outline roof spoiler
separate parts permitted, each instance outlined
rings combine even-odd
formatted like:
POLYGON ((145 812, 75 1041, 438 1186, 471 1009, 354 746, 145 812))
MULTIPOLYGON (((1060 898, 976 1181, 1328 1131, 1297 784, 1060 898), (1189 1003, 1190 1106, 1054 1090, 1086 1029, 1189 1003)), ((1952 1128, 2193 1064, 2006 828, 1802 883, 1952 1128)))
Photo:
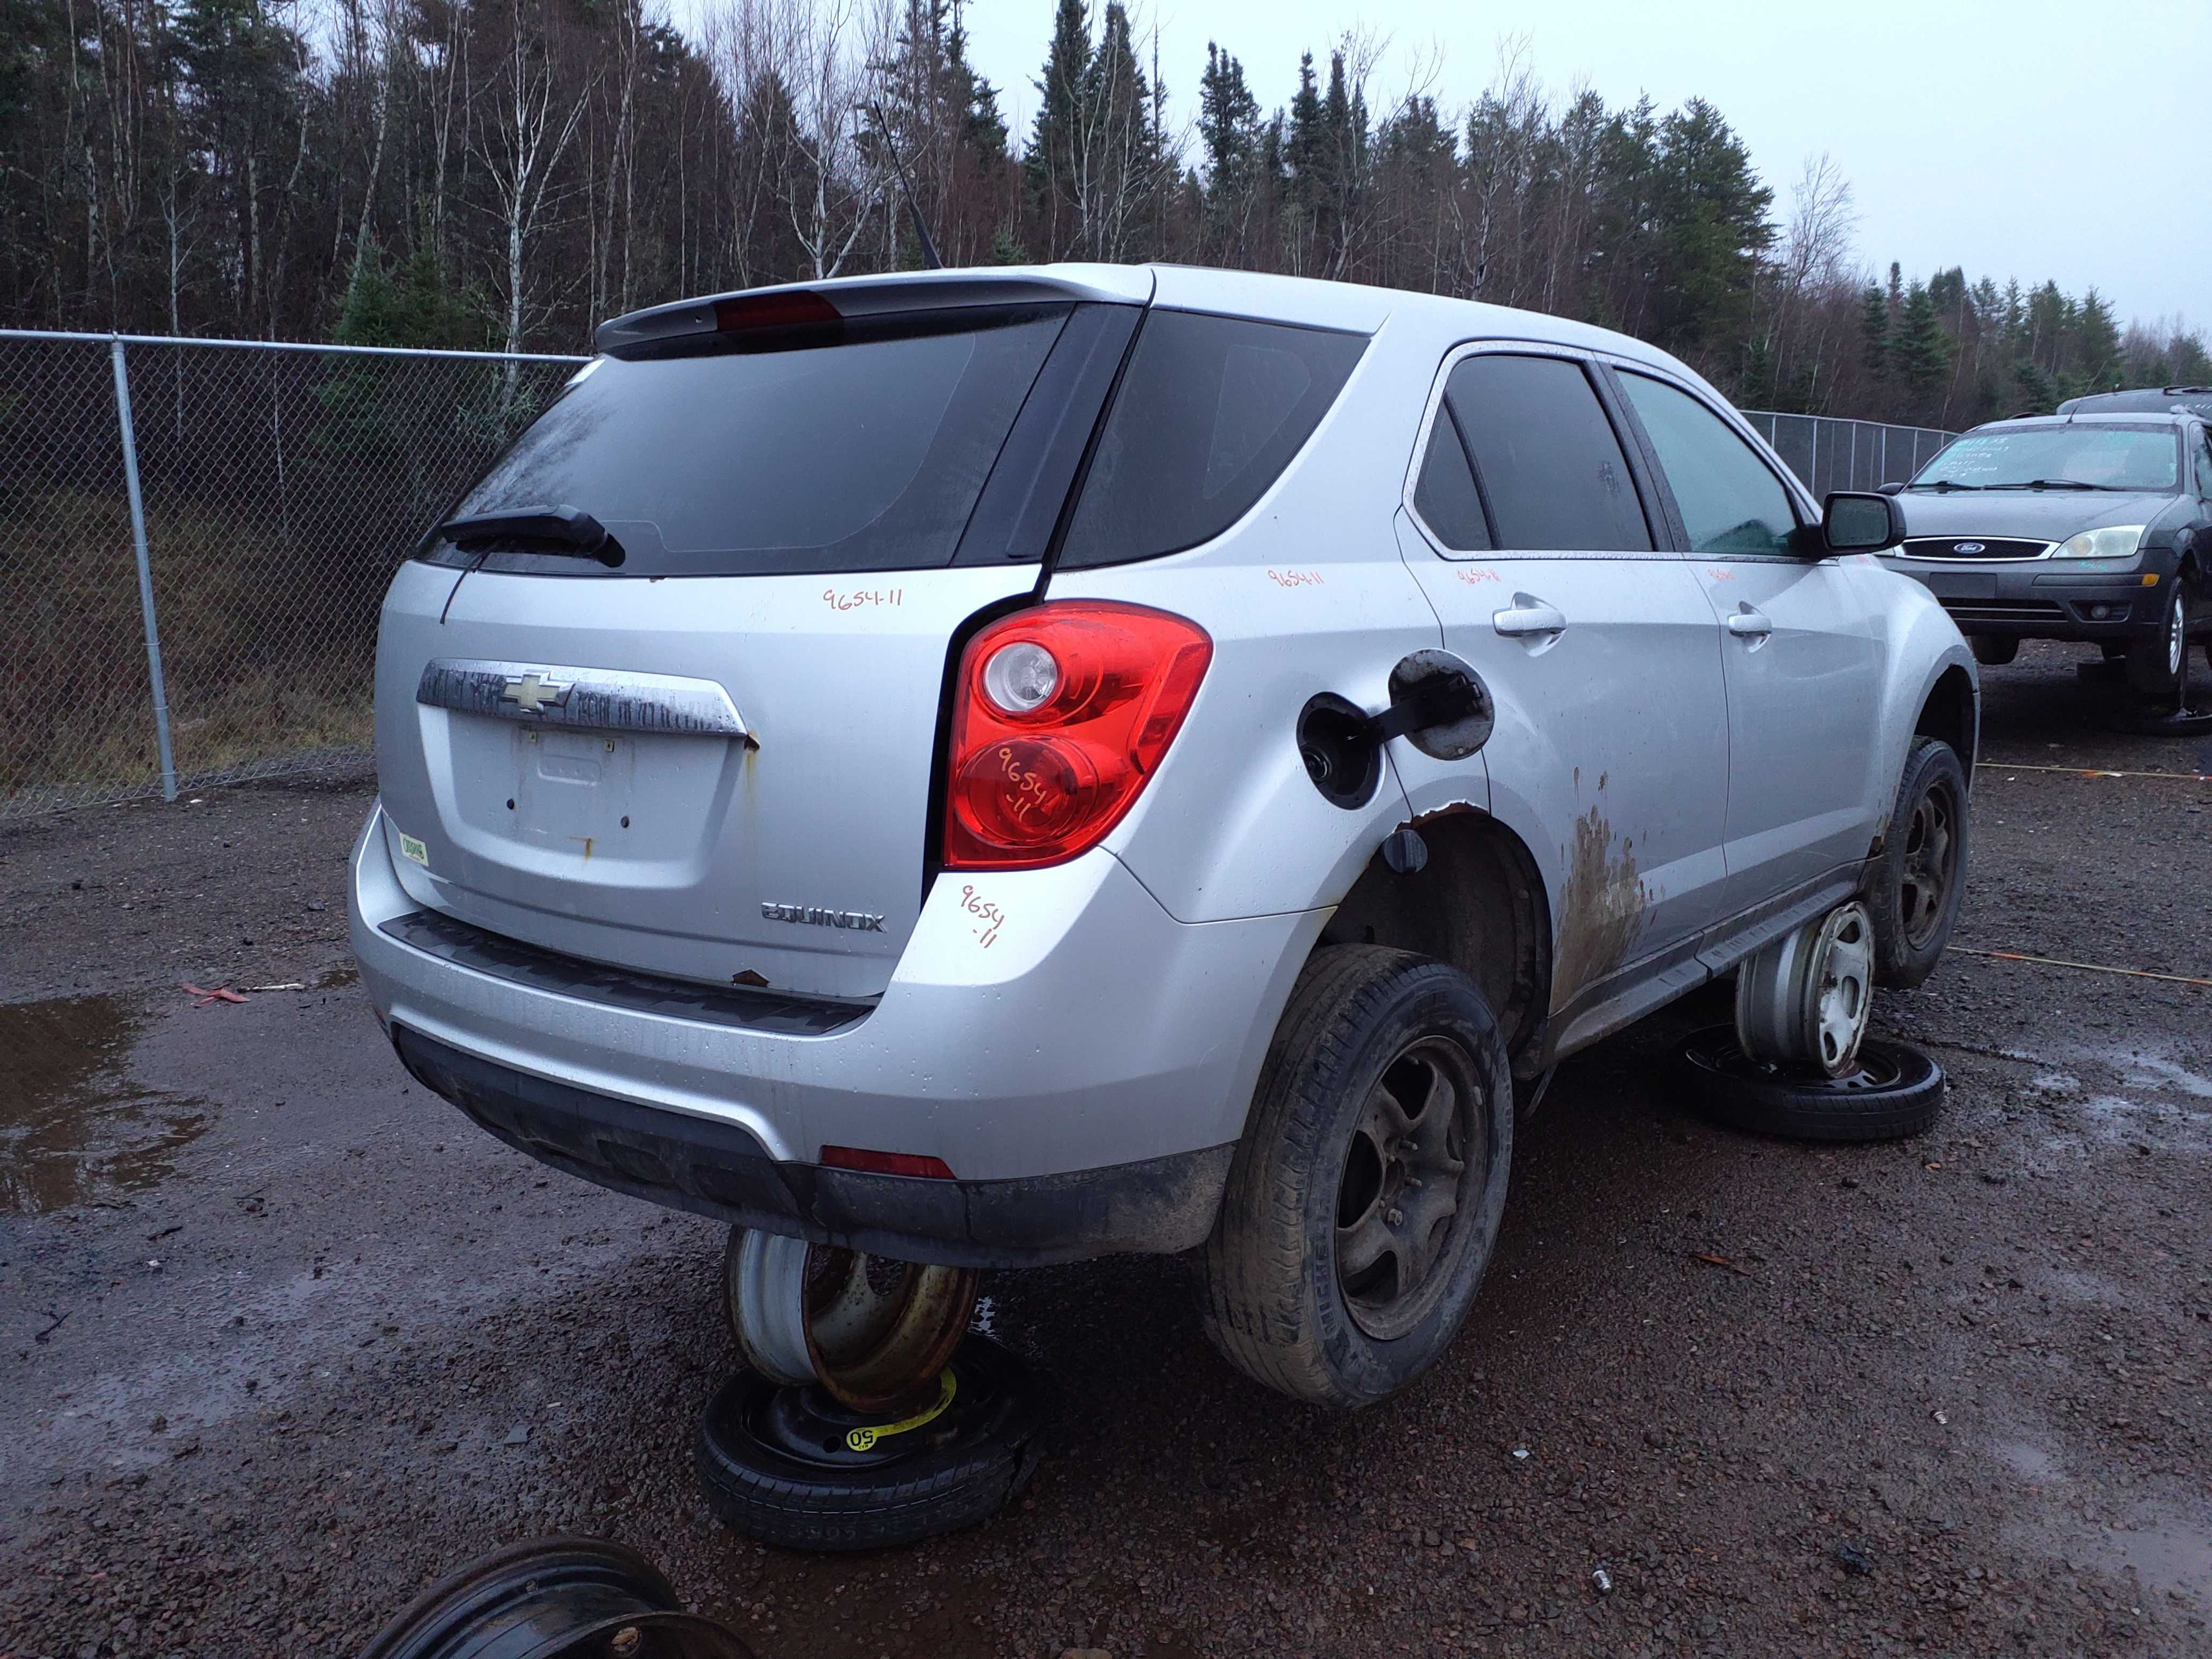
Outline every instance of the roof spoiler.
POLYGON ((1140 267, 1075 265, 1019 270, 932 270, 758 288, 653 307, 605 322, 594 332, 597 350, 616 356, 751 327, 786 326, 949 309, 1081 301, 1143 305, 1150 301, 1155 282, 1151 270, 1140 267))

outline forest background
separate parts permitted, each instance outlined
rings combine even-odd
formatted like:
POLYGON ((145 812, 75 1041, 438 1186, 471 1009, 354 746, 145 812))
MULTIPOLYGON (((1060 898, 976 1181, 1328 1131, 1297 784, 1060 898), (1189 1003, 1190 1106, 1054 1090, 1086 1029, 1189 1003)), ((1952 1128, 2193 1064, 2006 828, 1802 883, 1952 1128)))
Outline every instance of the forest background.
POLYGON ((1684 356, 1745 406, 1958 428, 2095 389, 2212 379, 2203 337, 2171 323, 2121 322, 2102 295, 1953 267, 1917 280, 1863 263, 1849 182, 1825 155, 1780 187, 1760 177, 1722 110, 1695 98, 1672 110, 1546 88, 1509 41, 1488 87, 1465 108, 1440 103, 1432 58, 1391 88, 1377 84, 1383 41, 1356 31, 1302 56, 1288 106, 1263 109, 1231 43, 1210 46, 1204 64, 1170 65, 1123 4, 1057 0, 1027 131, 1012 131, 1001 92, 973 70, 957 0, 708 0, 682 31, 649 0, 0 0, 0 321, 16 326, 550 351, 586 350, 595 320, 676 296, 921 264, 895 165, 900 161, 946 264, 1170 260, 1379 283, 1536 309, 1622 329, 1684 356))

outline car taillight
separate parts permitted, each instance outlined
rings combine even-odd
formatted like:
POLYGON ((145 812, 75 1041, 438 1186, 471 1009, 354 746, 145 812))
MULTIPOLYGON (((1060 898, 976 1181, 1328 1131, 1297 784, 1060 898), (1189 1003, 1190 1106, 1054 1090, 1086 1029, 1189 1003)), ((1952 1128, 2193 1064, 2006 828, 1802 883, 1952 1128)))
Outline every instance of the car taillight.
POLYGON ((1051 601, 993 623, 968 642, 957 680, 951 728, 944 860, 948 869, 1018 869, 1060 863, 1096 845, 1123 816, 1164 755, 1188 713, 1211 660, 1212 641, 1203 629, 1187 619, 1145 607, 1104 601, 1051 601))

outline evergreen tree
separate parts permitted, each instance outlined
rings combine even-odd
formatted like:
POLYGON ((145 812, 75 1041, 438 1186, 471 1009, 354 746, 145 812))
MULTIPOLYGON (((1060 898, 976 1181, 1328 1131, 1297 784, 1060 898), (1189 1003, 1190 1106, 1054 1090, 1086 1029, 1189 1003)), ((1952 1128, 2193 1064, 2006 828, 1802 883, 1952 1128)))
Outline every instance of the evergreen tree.
POLYGON ((1042 77, 1034 83, 1041 99, 1024 164, 1028 196, 1043 218, 1044 258, 1057 258, 1066 251, 1070 228, 1081 222, 1076 198, 1083 93, 1091 58, 1090 25, 1085 0, 1057 0, 1054 28, 1042 77))
POLYGON ((1896 371, 1909 402, 1909 413, 1917 422, 1933 423, 1939 416, 1938 401, 1950 369, 1950 349, 1929 289, 1917 281, 1909 289, 1897 331, 1893 351, 1896 371))
POLYGON ((1892 315, 1889 304, 1881 287, 1869 283, 1864 292, 1861 325, 1862 361, 1873 384, 1878 387, 1886 386, 1891 373, 1892 315))

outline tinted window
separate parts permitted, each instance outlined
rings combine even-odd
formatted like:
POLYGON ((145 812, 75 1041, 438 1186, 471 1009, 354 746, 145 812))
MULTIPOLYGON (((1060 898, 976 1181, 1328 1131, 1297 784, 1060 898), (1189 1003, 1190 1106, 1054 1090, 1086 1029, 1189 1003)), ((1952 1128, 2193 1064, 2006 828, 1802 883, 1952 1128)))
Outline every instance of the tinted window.
POLYGON ((1619 379, 1646 431, 1681 514, 1692 551, 1701 553, 1770 553, 1784 550, 1797 523, 1788 493, 1777 477, 1735 432, 1697 399, 1671 386, 1641 375, 1624 372, 1619 379))
POLYGON ((1466 453, 1448 409, 1439 408, 1414 493, 1414 507, 1424 522, 1448 548, 1461 550, 1489 550, 1492 542, 1466 453))
POLYGON ((1120 562, 1190 548, 1216 537, 1244 514, 1281 473, 1332 404, 1366 345, 1363 336, 1158 310, 1147 316, 1100 442, 1060 556, 1065 566, 1120 562))
POLYGON ((525 433, 457 509, 471 514, 528 504, 569 504, 594 515, 623 546, 625 575, 914 568, 947 564, 1017 414, 1067 314, 1059 307, 990 325, 793 349, 631 362, 602 357, 525 433))
POLYGON ((1452 371, 1447 398, 1467 438, 1500 550, 1650 550, 1653 544, 1621 447, 1580 364, 1563 359, 1485 353, 1468 358, 1452 371))
POLYGON ((2212 431, 2200 434, 2197 459, 2199 493, 2208 498, 2212 498, 2212 431))

